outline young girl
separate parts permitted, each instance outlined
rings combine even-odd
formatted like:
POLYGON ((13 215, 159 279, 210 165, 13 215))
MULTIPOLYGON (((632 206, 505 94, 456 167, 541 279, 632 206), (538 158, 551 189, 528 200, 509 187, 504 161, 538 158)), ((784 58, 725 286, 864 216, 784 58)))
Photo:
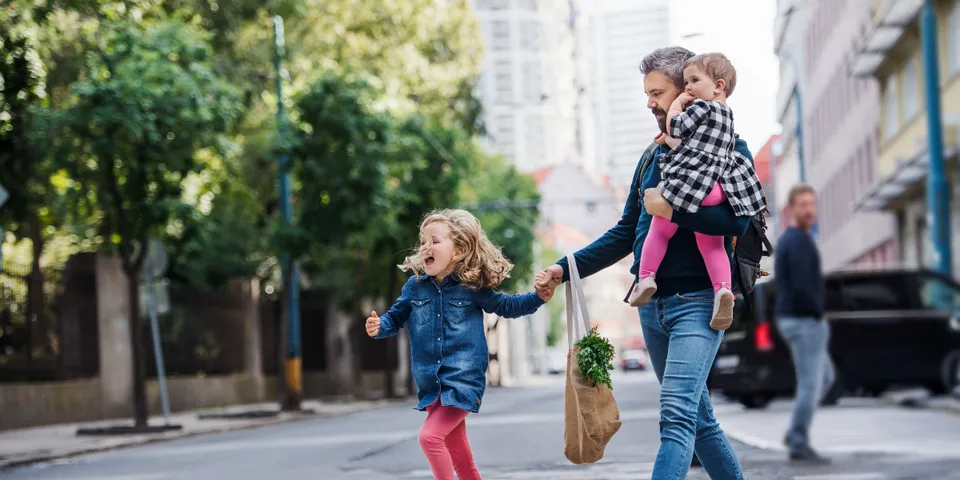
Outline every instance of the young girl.
POLYGON ((415 272, 402 288, 400 297, 382 318, 373 311, 366 321, 367 335, 379 339, 395 336, 404 325, 408 325, 412 354, 412 371, 418 387, 418 410, 429 412, 419 434, 419 442, 436 479, 453 480, 455 471, 460 480, 481 479, 467 438, 465 420, 468 413, 478 413, 485 388, 488 353, 482 312, 494 313, 502 317, 515 318, 535 313, 552 295, 545 291, 543 299, 534 293, 508 295, 492 290, 508 277, 513 266, 487 237, 475 217, 465 210, 440 210, 427 215, 420 225, 420 246, 416 253, 406 258, 400 269, 415 272))
MULTIPOLYGON (((664 197, 676 209, 694 213, 702 206, 715 206, 726 200, 738 216, 753 216, 766 208, 764 195, 758 178, 749 160, 734 150, 735 139, 733 113, 726 103, 736 84, 736 71, 727 58, 720 53, 707 53, 690 58, 684 69, 685 92, 674 101, 668 114, 669 123, 668 134, 659 135, 656 142, 670 146, 672 150, 659 158, 662 174, 661 189, 664 197)), ((714 310, 710 327, 721 332, 732 324, 734 296, 731 291, 731 264, 721 236, 711 236, 695 232, 696 240, 715 291, 714 310)), ((641 252, 638 280, 629 302, 635 306, 646 305, 656 291, 655 275, 665 254, 669 240, 676 233, 678 226, 665 218, 654 216, 641 252)))

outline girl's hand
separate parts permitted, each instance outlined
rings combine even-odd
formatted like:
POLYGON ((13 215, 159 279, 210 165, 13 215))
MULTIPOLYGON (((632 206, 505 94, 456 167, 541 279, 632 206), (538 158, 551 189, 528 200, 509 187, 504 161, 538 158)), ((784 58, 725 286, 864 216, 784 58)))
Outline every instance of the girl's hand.
POLYGON ((379 334, 380 328, 380 320, 375 311, 371 312, 371 316, 366 319, 366 330, 367 334, 371 337, 375 337, 379 334))
POLYGON ((666 145, 666 139, 667 137, 665 133, 661 132, 655 137, 654 142, 660 145, 666 145))
POLYGON ((683 108, 685 108, 697 98, 694 95, 688 92, 683 92, 685 93, 680 94, 675 101, 683 108))

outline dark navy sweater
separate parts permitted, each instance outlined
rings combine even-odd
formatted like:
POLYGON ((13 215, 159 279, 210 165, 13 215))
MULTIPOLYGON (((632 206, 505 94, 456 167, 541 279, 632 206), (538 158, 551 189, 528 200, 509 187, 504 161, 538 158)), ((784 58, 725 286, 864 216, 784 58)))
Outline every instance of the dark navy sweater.
POLYGON ((806 231, 790 226, 778 240, 775 256, 775 278, 777 289, 776 312, 777 316, 808 317, 820 318, 824 311, 824 281, 822 273, 820 256, 814 240, 806 231))
MULTIPOLYGON (((713 288, 695 240, 694 231, 710 235, 727 237, 725 242, 728 253, 732 252, 731 237, 743 234, 749 223, 749 217, 737 217, 729 203, 725 202, 717 206, 699 208, 696 214, 674 210, 671 221, 680 227, 669 242, 667 252, 657 272, 658 296, 667 296, 679 293, 690 293, 713 288)), ((652 217, 642 204, 643 190, 654 188, 661 182, 661 171, 658 160, 659 156, 669 151, 666 146, 659 146, 642 179, 637 179, 642 161, 637 166, 620 221, 597 240, 575 253, 579 274, 584 278, 613 264, 633 252, 635 258, 630 273, 637 275, 640 254, 652 217)), ((753 162, 752 156, 743 140, 737 139, 735 149, 753 162)), ((563 281, 570 280, 566 257, 557 262, 564 270, 563 281)))

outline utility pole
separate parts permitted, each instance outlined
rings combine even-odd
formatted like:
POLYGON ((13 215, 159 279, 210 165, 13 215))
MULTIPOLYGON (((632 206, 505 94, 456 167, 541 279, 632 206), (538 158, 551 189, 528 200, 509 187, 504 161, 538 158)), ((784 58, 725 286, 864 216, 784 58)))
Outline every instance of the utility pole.
MULTIPOLYGON (((290 253, 286 252, 282 257, 282 275, 284 282, 284 296, 286 300, 286 332, 285 390, 281 403, 282 410, 299 410, 302 398, 302 390, 299 294, 299 282, 297 268, 290 253)), ((278 136, 282 139, 286 132, 286 121, 284 113, 282 86, 283 78, 281 62, 284 55, 284 33, 282 16, 276 15, 274 19, 274 66, 276 79, 277 113, 276 119, 278 136)), ((286 224, 292 223, 292 211, 290 181, 290 155, 285 151, 279 155, 278 163, 280 204, 282 211, 282 221, 286 224)))
POLYGON ((943 154, 941 105, 937 40, 938 42, 935 2, 931 0, 925 0, 921 16, 921 30, 924 67, 929 162, 926 193, 928 216, 934 255, 932 266, 938 271, 951 277, 952 263, 950 230, 950 191, 943 154))

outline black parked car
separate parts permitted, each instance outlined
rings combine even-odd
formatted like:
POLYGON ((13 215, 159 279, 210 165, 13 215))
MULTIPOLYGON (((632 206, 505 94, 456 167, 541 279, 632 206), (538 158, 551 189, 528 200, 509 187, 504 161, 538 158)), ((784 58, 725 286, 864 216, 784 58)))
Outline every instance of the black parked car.
MULTIPOLYGON (((830 325, 830 353, 836 367, 837 381, 826 396, 825 403, 835 403, 843 394, 864 394, 879 396, 891 387, 922 387, 934 394, 943 394, 953 390, 960 382, 960 284, 950 278, 928 270, 891 269, 874 271, 844 271, 826 275, 825 319, 830 325)), ((775 397, 791 397, 794 392, 795 377, 789 350, 775 327, 775 285, 771 277, 764 277, 757 285, 748 302, 737 302, 739 318, 725 334, 708 381, 709 387, 750 408, 763 408, 775 397)))

